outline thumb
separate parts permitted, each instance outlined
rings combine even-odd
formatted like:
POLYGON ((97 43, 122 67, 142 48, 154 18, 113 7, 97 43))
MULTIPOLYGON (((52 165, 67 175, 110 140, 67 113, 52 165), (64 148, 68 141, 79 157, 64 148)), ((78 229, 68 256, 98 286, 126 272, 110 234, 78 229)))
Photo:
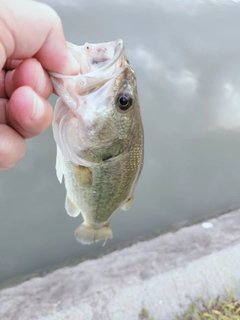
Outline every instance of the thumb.
POLYGON ((36 57, 45 69, 51 70, 59 73, 72 75, 78 73, 80 68, 78 63, 72 55, 67 47, 60 18, 54 10, 45 4, 29 0, 1 0, 0 23, 0 28, 1 32, 0 39, 0 67, 2 68, 8 58, 13 59, 24 59, 32 57, 36 57))

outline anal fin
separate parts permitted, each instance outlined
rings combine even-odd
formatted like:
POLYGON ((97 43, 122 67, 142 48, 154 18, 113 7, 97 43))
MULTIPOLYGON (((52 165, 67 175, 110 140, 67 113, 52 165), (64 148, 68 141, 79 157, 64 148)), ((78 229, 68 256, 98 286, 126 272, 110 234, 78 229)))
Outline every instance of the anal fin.
POLYGON ((68 197, 68 194, 66 197, 65 204, 65 208, 68 214, 69 215, 73 217, 77 217, 80 213, 80 210, 77 205, 75 205, 73 201, 68 197))

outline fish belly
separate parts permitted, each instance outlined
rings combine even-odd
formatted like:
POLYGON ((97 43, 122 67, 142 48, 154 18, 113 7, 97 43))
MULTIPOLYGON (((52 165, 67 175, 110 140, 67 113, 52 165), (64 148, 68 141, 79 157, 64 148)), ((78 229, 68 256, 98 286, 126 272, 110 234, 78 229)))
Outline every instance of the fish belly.
POLYGON ((139 157, 133 157, 134 152, 130 152, 109 160, 108 160, 100 164, 97 164, 90 167, 78 166, 65 158, 62 161, 63 167, 63 172, 67 194, 66 199, 66 209, 71 216, 77 216, 71 213, 71 205, 77 208, 75 212, 81 213, 86 224, 91 225, 100 225, 106 223, 114 211, 123 205, 132 195, 131 193, 140 170, 140 161, 139 157))

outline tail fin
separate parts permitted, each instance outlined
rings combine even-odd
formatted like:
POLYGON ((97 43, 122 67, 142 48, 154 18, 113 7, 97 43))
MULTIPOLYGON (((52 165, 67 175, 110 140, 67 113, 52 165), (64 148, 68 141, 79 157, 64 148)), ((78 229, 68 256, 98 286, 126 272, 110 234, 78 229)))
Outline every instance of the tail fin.
POLYGON ((90 225, 87 225, 83 223, 83 224, 78 227, 75 232, 75 236, 77 240, 78 241, 83 244, 90 244, 96 242, 100 240, 106 240, 113 237, 113 234, 109 224, 104 225, 103 227, 97 228, 90 225))

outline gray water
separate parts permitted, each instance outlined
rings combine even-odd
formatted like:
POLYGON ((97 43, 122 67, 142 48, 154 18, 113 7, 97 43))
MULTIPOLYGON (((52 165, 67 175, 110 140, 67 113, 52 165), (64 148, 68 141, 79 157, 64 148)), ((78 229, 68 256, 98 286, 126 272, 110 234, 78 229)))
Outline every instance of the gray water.
MULTIPOLYGON (((73 235, 75 228, 82 222, 81 218, 72 218, 67 215, 64 208, 65 188, 59 184, 55 175, 55 146, 50 129, 41 136, 28 141, 26 157, 14 168, 0 174, 0 283, 35 272, 48 270, 52 267, 103 253, 110 249, 168 230, 204 219, 240 206, 240 43, 239 39, 240 21, 240 3, 236 1, 179 1, 175 0, 155 1, 132 0, 52 1, 44 1, 51 5, 58 13, 62 19, 67 40, 81 45, 86 42, 100 42, 122 38, 125 43, 127 55, 136 72, 138 80, 138 88, 145 131, 145 162, 143 171, 136 190, 134 203, 130 212, 117 211, 110 220, 115 237, 103 247, 101 243, 85 246, 77 243, 73 235)), ((55 100, 51 98, 53 106, 55 100)))

